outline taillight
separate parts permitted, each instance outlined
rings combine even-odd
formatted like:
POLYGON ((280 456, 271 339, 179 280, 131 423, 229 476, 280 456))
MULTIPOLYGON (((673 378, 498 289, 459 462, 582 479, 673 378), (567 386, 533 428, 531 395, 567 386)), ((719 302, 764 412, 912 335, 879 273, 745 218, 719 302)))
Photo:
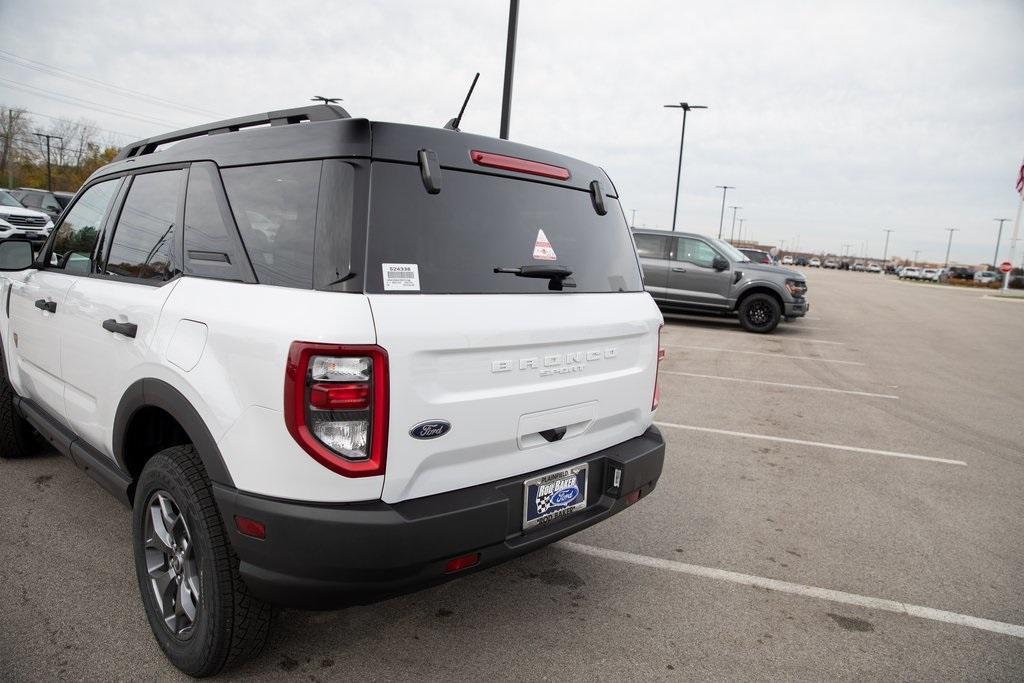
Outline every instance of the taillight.
POLYGON ((471 160, 478 165, 536 175, 561 180, 567 180, 571 177, 568 169, 561 167, 525 159, 476 150, 472 150, 470 154, 471 160))
POLYGON ((337 473, 351 477, 377 476, 384 473, 388 422, 388 360, 385 350, 375 345, 343 346, 293 341, 289 351, 285 379, 284 406, 285 420, 290 433, 300 446, 319 463, 337 473))
POLYGON ((663 326, 663 324, 659 326, 657 345, 657 360, 655 384, 651 410, 653 411, 658 408, 660 397, 659 377, 660 369, 660 365, 666 354, 666 349, 661 346, 661 333, 663 326))

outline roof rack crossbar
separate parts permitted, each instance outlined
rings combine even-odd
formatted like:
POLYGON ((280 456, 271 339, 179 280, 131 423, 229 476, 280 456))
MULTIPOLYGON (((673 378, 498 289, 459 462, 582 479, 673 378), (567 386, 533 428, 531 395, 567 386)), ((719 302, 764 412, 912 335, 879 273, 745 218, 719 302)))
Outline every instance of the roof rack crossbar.
POLYGON ((302 107, 255 114, 214 122, 151 137, 131 143, 122 148, 113 161, 118 161, 153 153, 162 145, 191 138, 233 132, 246 128, 268 124, 272 126, 288 125, 304 122, 315 122, 350 118, 349 112, 337 105, 311 105, 302 107))

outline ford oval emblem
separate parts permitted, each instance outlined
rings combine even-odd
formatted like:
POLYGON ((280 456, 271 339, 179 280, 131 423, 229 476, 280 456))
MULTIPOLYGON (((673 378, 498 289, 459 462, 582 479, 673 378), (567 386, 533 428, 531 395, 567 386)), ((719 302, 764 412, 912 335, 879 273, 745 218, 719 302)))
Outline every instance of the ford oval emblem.
POLYGON ((580 492, 578 486, 568 486, 570 487, 563 488, 553 493, 550 498, 549 501, 552 506, 559 507, 567 505, 577 498, 580 492))
POLYGON ((444 435, 449 432, 451 428, 451 424, 444 420, 430 420, 421 422, 412 427, 409 433, 413 438, 424 440, 437 438, 444 435))

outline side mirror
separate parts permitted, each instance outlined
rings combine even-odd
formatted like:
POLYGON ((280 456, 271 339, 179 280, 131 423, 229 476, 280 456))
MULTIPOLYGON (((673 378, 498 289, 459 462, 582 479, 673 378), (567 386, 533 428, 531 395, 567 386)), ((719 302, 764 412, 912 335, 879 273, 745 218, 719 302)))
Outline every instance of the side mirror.
POLYGON ((713 261, 712 267, 717 271, 723 271, 729 269, 729 262, 725 258, 720 256, 716 256, 713 261))
POLYGON ((11 272, 24 270, 32 267, 34 262, 33 247, 31 242, 27 240, 14 239, 10 239, 0 243, 0 272, 11 272))

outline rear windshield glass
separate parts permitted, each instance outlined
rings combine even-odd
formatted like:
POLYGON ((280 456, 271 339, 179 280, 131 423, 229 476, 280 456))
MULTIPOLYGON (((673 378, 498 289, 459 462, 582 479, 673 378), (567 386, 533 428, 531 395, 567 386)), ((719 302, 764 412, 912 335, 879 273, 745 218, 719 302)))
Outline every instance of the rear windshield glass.
POLYGON ((418 166, 375 162, 372 169, 372 192, 366 280, 367 292, 475 293, 580 293, 642 291, 642 283, 632 241, 617 201, 606 196, 607 214, 599 217, 587 192, 541 183, 477 173, 443 170, 441 193, 432 195, 425 191, 418 166), (573 271, 562 292, 550 289, 550 278, 527 278, 508 273, 495 273, 494 268, 517 268, 525 266, 558 266, 573 271))

